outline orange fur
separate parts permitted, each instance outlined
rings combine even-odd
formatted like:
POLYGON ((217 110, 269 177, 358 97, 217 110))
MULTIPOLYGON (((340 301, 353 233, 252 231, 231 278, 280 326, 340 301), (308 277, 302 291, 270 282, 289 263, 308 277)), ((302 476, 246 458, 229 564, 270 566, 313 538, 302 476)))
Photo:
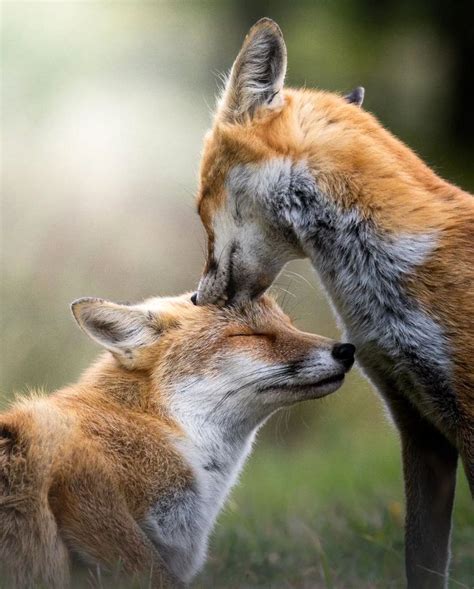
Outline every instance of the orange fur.
MULTIPOLYGON (((78 383, 46 397, 35 394, 18 401, 0 417, 0 565, 7 569, 12 586, 24 588, 41 581, 49 587, 62 589, 68 585, 70 553, 111 568, 119 561, 126 573, 151 576, 151 587, 174 585, 179 583, 168 571, 158 551, 140 526, 154 504, 171 491, 176 494, 194 484, 195 475, 185 455, 177 449, 187 436, 180 422, 170 413, 168 392, 172 384, 187 377, 212 376, 219 365, 215 360, 222 354, 244 354, 248 357, 274 363, 297 360, 316 347, 331 350, 331 341, 297 331, 273 302, 267 298, 242 310, 192 306, 189 294, 175 299, 156 299, 132 309, 141 309, 147 321, 158 330, 161 337, 137 348, 132 369, 125 367, 108 352, 87 370, 78 383)), ((86 300, 86 305, 102 305, 114 310, 121 306, 97 300, 86 300)))

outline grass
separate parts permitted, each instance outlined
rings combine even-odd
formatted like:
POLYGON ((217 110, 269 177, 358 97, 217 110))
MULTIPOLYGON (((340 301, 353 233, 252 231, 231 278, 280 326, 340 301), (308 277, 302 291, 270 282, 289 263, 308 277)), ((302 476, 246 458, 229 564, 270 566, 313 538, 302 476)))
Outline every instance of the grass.
MULTIPOLYGON (((212 586, 234 588, 254 587, 297 588, 399 588, 403 587, 403 513, 401 480, 394 460, 388 460, 382 443, 369 454, 361 453, 361 447, 340 448, 340 452, 305 448, 296 453, 267 450, 260 452, 251 463, 225 514, 221 517, 212 541, 208 565, 195 586, 204 588, 212 586)), ((474 530, 467 519, 472 508, 464 482, 460 480, 453 541, 452 586, 468 587, 474 576, 472 549, 474 545, 474 530)))

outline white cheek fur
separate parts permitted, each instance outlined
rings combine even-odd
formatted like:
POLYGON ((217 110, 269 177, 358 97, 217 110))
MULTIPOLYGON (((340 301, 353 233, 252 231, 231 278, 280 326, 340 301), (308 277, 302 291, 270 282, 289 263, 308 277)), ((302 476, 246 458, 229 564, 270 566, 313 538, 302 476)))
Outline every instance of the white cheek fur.
POLYGON ((233 217, 228 209, 228 205, 226 204, 223 209, 217 212, 213 221, 213 231, 215 236, 214 249, 214 257, 217 263, 227 262, 227 257, 226 253, 230 248, 237 235, 238 229, 233 217))

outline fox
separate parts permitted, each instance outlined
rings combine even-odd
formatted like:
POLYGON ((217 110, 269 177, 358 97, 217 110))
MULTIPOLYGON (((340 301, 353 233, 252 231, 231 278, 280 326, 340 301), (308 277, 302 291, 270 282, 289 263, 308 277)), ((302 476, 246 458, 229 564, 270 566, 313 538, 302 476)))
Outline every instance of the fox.
POLYGON ((77 382, 46 397, 37 393, 17 400, 0 418, 0 566, 15 589, 43 586, 54 589, 65 589, 70 583, 72 558, 111 571, 118 561, 124 574, 146 580, 146 587, 185 587, 205 563, 208 539, 218 514, 249 455, 258 429, 276 410, 336 392, 354 361, 355 346, 297 330, 273 299, 267 296, 239 307, 194 306, 190 293, 176 297, 152 298, 138 304, 120 304, 97 298, 82 298, 72 303, 72 312, 81 329, 105 351, 77 382))
POLYGON ((358 365, 382 397, 400 434, 406 499, 405 554, 407 586, 411 589, 437 589, 447 587, 452 513, 458 456, 462 461, 472 494, 474 485, 474 196, 438 177, 411 149, 384 128, 373 115, 362 108, 365 90, 360 87, 345 95, 314 89, 286 88, 287 51, 282 31, 274 21, 265 17, 251 28, 233 64, 217 104, 212 125, 204 139, 196 206, 207 236, 206 262, 195 298, 196 304, 230 306, 261 297, 289 260, 307 257, 321 280, 346 339, 356 345, 358 365))

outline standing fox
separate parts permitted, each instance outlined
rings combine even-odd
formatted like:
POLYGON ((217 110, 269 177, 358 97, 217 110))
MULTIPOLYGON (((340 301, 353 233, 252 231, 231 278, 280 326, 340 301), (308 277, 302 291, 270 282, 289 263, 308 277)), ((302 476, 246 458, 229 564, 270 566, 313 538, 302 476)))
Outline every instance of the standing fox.
POLYGON ((218 513, 248 455, 257 429, 277 409, 305 400, 318 398, 337 390, 354 361, 354 347, 298 331, 270 298, 263 298, 242 308, 195 307, 187 294, 176 298, 155 298, 134 306, 120 305, 98 299, 81 299, 72 305, 75 318, 86 333, 108 351, 76 384, 47 397, 34 396, 19 402, 0 417, 0 570, 6 570, 10 587, 29 589, 39 585, 54 589, 63 589, 69 585, 69 559, 73 554, 90 563, 112 568, 118 560, 126 573, 143 575, 149 587, 173 586, 189 581, 203 564, 208 537, 218 513))
POLYGON ((239 302, 257 297, 267 289, 285 263, 294 258, 308 257, 317 270, 349 338, 357 346, 359 364, 386 401, 401 436, 406 498, 406 570, 409 589, 446 588, 451 520, 458 452, 471 488, 474 493, 474 197, 436 176, 414 153, 383 128, 374 117, 360 108, 365 93, 361 87, 344 97, 320 91, 285 89, 286 47, 279 26, 265 18, 252 27, 233 66, 217 110, 213 128, 206 137, 202 162, 198 209, 208 236, 208 257, 196 300, 197 304, 239 302))

